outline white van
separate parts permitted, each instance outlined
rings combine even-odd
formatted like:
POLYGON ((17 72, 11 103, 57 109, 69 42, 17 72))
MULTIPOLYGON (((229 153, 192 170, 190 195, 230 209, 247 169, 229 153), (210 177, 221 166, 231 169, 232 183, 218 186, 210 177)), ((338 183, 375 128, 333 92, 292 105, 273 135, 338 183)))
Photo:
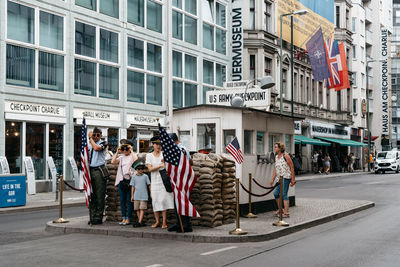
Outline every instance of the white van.
POLYGON ((375 160, 374 167, 375 173, 385 173, 385 171, 394 171, 399 174, 400 168, 400 152, 396 151, 385 151, 383 152, 378 152, 375 160))

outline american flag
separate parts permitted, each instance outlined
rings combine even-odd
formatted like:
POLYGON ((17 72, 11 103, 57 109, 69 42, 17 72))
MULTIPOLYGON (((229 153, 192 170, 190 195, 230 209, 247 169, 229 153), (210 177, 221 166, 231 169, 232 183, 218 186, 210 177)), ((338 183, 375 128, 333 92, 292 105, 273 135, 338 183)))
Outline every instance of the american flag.
POLYGON ((235 159, 239 164, 243 163, 243 154, 240 148, 239 142, 238 141, 236 137, 234 137, 234 138, 231 142, 226 148, 226 149, 235 159))
POLYGON ((90 201, 90 197, 92 190, 91 185, 91 181, 89 169, 89 155, 88 150, 87 135, 87 131, 85 119, 84 117, 82 121, 81 142, 81 170, 83 179, 83 183, 86 201, 86 205, 88 206, 90 201))
POLYGON ((337 41, 334 40, 333 36, 332 36, 327 40, 326 41, 326 52, 328 63, 329 68, 331 75, 331 77, 327 79, 327 87, 330 89, 339 86, 342 82, 340 71, 342 71, 342 67, 340 54, 339 47, 337 41))
POLYGON ((200 215, 189 200, 191 191, 197 181, 197 177, 190 165, 189 160, 179 147, 174 142, 169 136, 164 128, 159 124, 160 139, 163 150, 163 156, 167 172, 171 180, 172 187, 173 187, 174 196, 178 214, 185 216, 196 217, 200 217, 200 215))

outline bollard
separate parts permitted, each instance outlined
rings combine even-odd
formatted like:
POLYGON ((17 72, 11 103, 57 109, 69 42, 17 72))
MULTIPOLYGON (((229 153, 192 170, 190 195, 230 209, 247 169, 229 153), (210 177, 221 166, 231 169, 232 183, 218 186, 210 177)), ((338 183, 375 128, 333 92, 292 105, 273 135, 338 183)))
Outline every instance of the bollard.
POLYGON ((282 211, 284 206, 283 203, 283 176, 280 176, 279 180, 280 186, 280 196, 279 201, 280 205, 278 205, 279 213, 279 221, 272 224, 275 226, 289 226, 289 223, 283 221, 283 213, 282 211))
POLYGON ((59 200, 59 217, 58 219, 53 221, 53 223, 68 223, 69 221, 64 219, 62 216, 63 214, 63 175, 60 175, 59 182, 59 195, 60 193, 59 200))
POLYGON ((248 206, 249 213, 243 217, 250 218, 257 218, 257 215, 253 214, 252 211, 251 192, 252 194, 252 175, 253 174, 249 173, 249 193, 250 191, 249 198, 249 208, 248 206))
POLYGON ((236 229, 229 232, 229 234, 234 235, 245 235, 248 233, 240 228, 240 224, 239 207, 239 178, 236 178, 236 229))

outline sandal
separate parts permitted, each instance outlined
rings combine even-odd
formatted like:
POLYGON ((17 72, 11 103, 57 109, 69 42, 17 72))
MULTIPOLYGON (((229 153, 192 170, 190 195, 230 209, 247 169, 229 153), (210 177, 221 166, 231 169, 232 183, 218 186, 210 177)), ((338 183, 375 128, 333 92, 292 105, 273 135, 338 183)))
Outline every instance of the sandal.
POLYGON ((163 229, 167 229, 169 227, 166 225, 162 225, 161 229, 162 228, 163 229))
POLYGON ((275 216, 279 216, 279 210, 278 210, 274 212, 273 215, 275 216))
POLYGON ((288 213, 284 213, 283 215, 282 213, 282 218, 290 218, 290 214, 288 213))
POLYGON ((150 227, 155 228, 159 227, 159 223, 155 223, 150 227))

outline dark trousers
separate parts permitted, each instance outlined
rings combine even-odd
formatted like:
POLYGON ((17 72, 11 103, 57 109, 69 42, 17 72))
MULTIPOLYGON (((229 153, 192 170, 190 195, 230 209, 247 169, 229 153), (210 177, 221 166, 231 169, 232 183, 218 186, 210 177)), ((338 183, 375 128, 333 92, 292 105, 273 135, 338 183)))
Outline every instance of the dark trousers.
POLYGON ((103 172, 98 168, 90 168, 90 170, 92 190, 90 205, 90 221, 93 222, 101 222, 103 218, 104 207, 105 205, 105 201, 106 185, 107 181, 106 177, 103 176, 103 172))
POLYGON ((131 189, 129 186, 129 190, 125 191, 121 189, 120 184, 118 184, 118 186, 120 201, 121 213, 122 219, 131 220, 132 220, 132 212, 133 204, 131 201, 131 189))
MULTIPOLYGON (((191 217, 187 216, 185 216, 181 215, 182 224, 184 229, 192 228, 191 217)), ((180 224, 179 217, 176 206, 174 203, 175 208, 176 220, 176 224, 179 230, 181 230, 181 226, 180 224)))

